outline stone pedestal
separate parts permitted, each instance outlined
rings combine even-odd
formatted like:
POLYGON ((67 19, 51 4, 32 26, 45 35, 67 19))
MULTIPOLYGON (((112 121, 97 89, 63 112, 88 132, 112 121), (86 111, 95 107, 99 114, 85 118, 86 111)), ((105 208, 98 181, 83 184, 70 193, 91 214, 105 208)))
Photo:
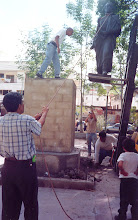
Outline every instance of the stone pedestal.
POLYGON ((80 156, 78 151, 74 151, 70 153, 64 153, 48 152, 44 152, 44 153, 37 151, 37 167, 38 175, 43 176, 44 173, 49 171, 46 168, 46 163, 48 164, 48 168, 50 172, 50 173, 55 174, 61 171, 62 170, 66 170, 68 168, 79 169, 80 161, 80 156))
POLYGON ((51 173, 55 173, 60 171, 60 170, 72 167, 73 168, 78 168, 79 164, 79 152, 74 152, 74 143, 75 131, 74 127, 75 121, 75 114, 76 92, 76 87, 73 80, 66 79, 26 79, 25 88, 24 101, 25 99, 25 114, 28 114, 34 116, 36 113, 41 112, 43 106, 49 105, 49 111, 47 116, 46 121, 42 129, 40 137, 34 136, 36 148, 39 153, 37 159, 38 159, 37 166, 38 173, 45 173, 46 171, 44 163, 44 157, 45 157, 51 173), (42 150, 45 152, 42 154, 42 150))

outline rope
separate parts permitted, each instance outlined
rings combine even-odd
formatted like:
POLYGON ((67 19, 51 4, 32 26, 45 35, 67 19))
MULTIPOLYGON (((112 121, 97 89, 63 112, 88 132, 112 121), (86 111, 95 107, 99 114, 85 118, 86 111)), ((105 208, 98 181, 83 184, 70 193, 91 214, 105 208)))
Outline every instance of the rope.
MULTIPOLYGON (((49 170, 45 157, 43 156, 45 165, 46 168, 48 173, 48 178, 49 176, 51 186, 56 198, 60 205, 63 211, 67 217, 71 220, 73 220, 67 213, 63 207, 57 195, 53 185, 53 182, 52 182, 49 170)), ((63 82, 57 90, 47 105, 47 107, 49 107, 51 103, 54 99, 60 90, 67 79, 66 77, 63 82)), ((43 147, 41 142, 41 138, 39 135, 40 141, 41 150, 43 154, 44 155, 44 152, 43 147)), ((72 71, 78 63, 80 61, 80 57, 74 66, 71 70, 72 71)), ((69 76, 71 73, 67 76, 69 77, 69 76)), ((86 51, 85 49, 84 53, 86 51)))
MULTIPOLYGON (((49 170, 45 157, 43 156, 44 160, 45 166, 48 172, 48 178, 49 176, 51 186, 54 193, 56 197, 56 198, 60 205, 63 211, 67 217, 71 220, 73 220, 67 213, 63 207, 57 195, 53 185, 53 182, 52 182, 49 170)), ((47 105, 47 107, 49 107, 51 103, 54 99, 60 90, 67 79, 66 77, 63 82, 57 90, 47 105)), ((95 36, 97 35, 105 22, 110 14, 109 14, 101 26, 97 32, 95 36)), ((41 141, 41 136, 40 138, 40 142, 41 150, 43 154, 44 155, 44 152, 43 147, 41 141)), ((80 60, 80 57, 74 66, 71 70, 73 70, 80 60)), ((82 55, 87 51, 85 50, 82 55)), ((71 73, 68 75, 69 76, 71 73)))
MULTIPOLYGON (((54 95, 49 102, 47 106, 48 108, 49 106, 56 96, 65 82, 68 78, 65 78, 63 82, 59 88, 57 90, 54 95)), ((108 14, 102 25, 100 27, 95 36, 96 37, 99 32, 104 24, 108 18, 110 14, 108 14)), ((78 59, 78 60, 71 70, 71 71, 74 70, 75 66, 77 65, 81 58, 78 59)), ((83 52, 82 56, 84 53, 85 53, 87 49, 83 52)), ((69 77, 71 73, 67 76, 69 77)), ((104 17, 103 16, 103 18, 104 18, 104 17)))
MULTIPOLYGON (((107 193, 105 191, 101 190, 100 191, 105 194, 106 194, 108 200, 108 204, 110 211, 112 219, 113 220, 114 220, 111 207, 110 204, 109 197, 107 193)), ((95 170, 95 166, 93 171, 94 173, 94 177, 96 180, 95 174, 96 174, 95 170)), ((102 175, 103 177, 103 172, 102 175)))
MULTIPOLYGON (((47 106, 48 107, 49 107, 51 103, 54 99, 62 87, 65 82, 68 78, 65 78, 63 82, 59 88, 57 90, 54 95, 49 102, 47 106)), ((103 23, 100 27, 95 36, 93 37, 96 37, 99 32, 104 24, 108 18, 112 13, 111 13, 107 15, 102 18, 106 17, 106 18, 103 23)), ((72 67, 71 72, 72 72, 80 60, 82 58, 79 58, 75 65, 72 67)), ((87 48, 83 53, 82 55, 86 52, 87 48)), ((67 76, 69 77, 71 73, 67 76)))
POLYGON ((112 218, 112 220, 114 220, 111 208, 109 198, 108 194, 106 192, 106 195, 108 199, 108 203, 110 211, 112 218))
POLYGON ((108 18, 112 13, 110 13, 101 18, 103 19, 105 16, 106 18, 103 23, 98 30, 95 35, 94 38, 96 37, 104 24, 108 18))
POLYGON ((48 166, 44 155, 43 147, 41 141, 41 137, 40 140, 40 144, 43 155, 45 166, 48 172, 48 178, 49 176, 51 186, 54 193, 56 197, 56 198, 58 201, 60 205, 60 206, 67 217, 71 220, 73 220, 67 213, 63 207, 58 197, 54 188, 53 183, 51 179, 51 178, 48 166))

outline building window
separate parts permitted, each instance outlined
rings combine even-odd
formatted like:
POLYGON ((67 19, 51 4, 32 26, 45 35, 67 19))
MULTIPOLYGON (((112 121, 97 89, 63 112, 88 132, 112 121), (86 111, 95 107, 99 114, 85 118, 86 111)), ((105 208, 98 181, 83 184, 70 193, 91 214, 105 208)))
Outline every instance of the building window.
POLYGON ((14 75, 6 75, 6 79, 10 79, 10 82, 13 83, 14 83, 14 75))
POLYGON ((4 74, 2 73, 0 73, 0 78, 4 78, 4 74))
POLYGON ((3 92, 4 91, 0 90, 0 94, 3 94, 3 92))
POLYGON ((8 90, 3 90, 3 95, 7 94, 8 92, 8 90))

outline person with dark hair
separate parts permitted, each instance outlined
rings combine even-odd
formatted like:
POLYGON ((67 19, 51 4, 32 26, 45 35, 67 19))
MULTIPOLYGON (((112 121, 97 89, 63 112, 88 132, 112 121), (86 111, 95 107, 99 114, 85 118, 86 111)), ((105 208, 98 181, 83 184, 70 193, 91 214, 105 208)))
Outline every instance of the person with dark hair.
POLYGON ((104 138, 106 137, 106 132, 104 130, 99 133, 99 137, 104 138))
POLYGON ((9 112, 16 112, 16 111, 18 108, 19 104, 22 104, 22 95, 19 93, 9 92, 11 93, 9 93, 4 96, 3 103, 4 106, 8 113, 9 112))
POLYGON ((43 78, 42 74, 44 73, 48 66, 48 64, 49 66, 52 60, 54 66, 55 72, 55 78, 60 78, 60 63, 58 54, 60 53, 60 45, 61 45, 63 41, 66 36, 66 35, 71 36, 73 33, 73 29, 69 27, 70 28, 60 30, 57 34, 54 35, 54 36, 48 44, 47 43, 46 55, 45 59, 42 64, 40 70, 36 73, 37 77, 42 78, 43 78))
POLYGON ((118 163, 119 172, 120 184, 120 209, 118 210, 119 214, 120 215, 115 216, 115 220, 126 220, 126 215, 129 203, 132 207, 131 208, 132 220, 138 220, 138 155, 136 152, 135 147, 135 143, 131 138, 127 138, 123 141, 122 145, 124 152, 125 153, 120 154, 120 155, 117 161, 118 163))
POLYGON ((33 117, 28 115, 22 114, 24 111, 24 105, 21 94, 16 92, 10 92, 5 95, 3 99, 3 104, 8 113, 0 118, 0 155, 4 157, 5 159, 1 174, 2 176, 2 220, 17 220, 19 219, 22 202, 24 203, 25 210, 24 211, 25 220, 38 220, 38 201, 37 197, 38 191, 38 183, 37 178, 35 158, 36 152, 34 141, 32 134, 40 135, 42 126, 44 125, 48 111, 48 107, 43 107, 42 112, 37 114, 33 117))
POLYGON ((112 156, 112 152, 113 148, 117 146, 117 138, 116 138, 112 135, 108 134, 107 135, 105 131, 101 131, 99 134, 99 137, 97 141, 96 140, 95 149, 95 162, 96 166, 101 164, 103 160, 106 156, 110 156, 110 157, 112 156))
POLYGON ((93 143, 94 151, 95 149, 95 145, 97 138, 96 132, 97 126, 97 119, 95 114, 93 110, 92 109, 89 113, 89 114, 85 121, 87 123, 87 127, 86 129, 87 133, 86 134, 86 138, 88 146, 88 156, 91 157, 91 142, 93 143))
POLYGON ((103 74, 101 75, 106 76, 108 72, 111 72, 112 68, 112 64, 113 52, 116 46, 116 38, 120 35, 121 31, 121 27, 119 17, 113 13, 114 11, 114 6, 112 2, 108 2, 105 6, 104 8, 105 10, 105 16, 101 17, 98 19, 98 23, 96 35, 94 38, 93 43, 90 49, 95 49, 96 53, 97 70, 98 74, 103 74))

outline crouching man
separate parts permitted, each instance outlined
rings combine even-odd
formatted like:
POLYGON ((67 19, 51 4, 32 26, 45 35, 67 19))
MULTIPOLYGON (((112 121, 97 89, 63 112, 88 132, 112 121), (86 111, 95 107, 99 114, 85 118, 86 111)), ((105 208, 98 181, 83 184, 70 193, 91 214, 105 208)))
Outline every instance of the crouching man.
POLYGON ((100 165, 105 157, 107 156, 111 157, 112 156, 112 152, 113 148, 117 146, 117 138, 116 138, 112 135, 108 134, 107 135, 105 131, 101 131, 99 134, 99 137, 97 141, 96 140, 95 149, 95 164, 96 166, 100 165))

